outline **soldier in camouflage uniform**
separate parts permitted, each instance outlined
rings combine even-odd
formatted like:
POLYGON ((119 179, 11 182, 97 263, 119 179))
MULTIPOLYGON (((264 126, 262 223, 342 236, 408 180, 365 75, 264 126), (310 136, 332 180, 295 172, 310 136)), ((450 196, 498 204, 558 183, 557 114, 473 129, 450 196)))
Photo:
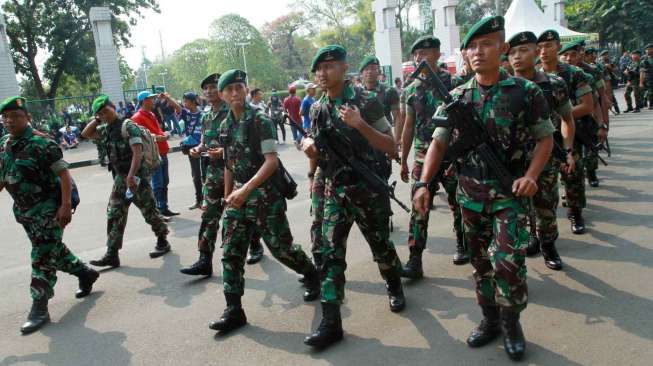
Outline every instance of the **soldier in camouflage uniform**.
POLYGON ((605 70, 605 72, 610 81, 611 86, 610 89, 610 95, 608 95, 611 101, 611 107, 613 108, 613 112, 617 115, 621 114, 620 113, 620 109, 617 101, 615 97, 614 91, 619 85, 619 80, 621 79, 615 71, 619 68, 615 66, 610 59, 610 54, 608 50, 604 50, 599 53, 600 58, 599 58, 598 62, 605 70))
POLYGON ((154 250, 149 253, 151 258, 157 258, 170 251, 170 245, 167 239, 168 228, 162 217, 158 212, 152 189, 149 182, 152 172, 143 164, 143 142, 140 128, 132 121, 128 119, 123 119, 116 113, 114 104, 110 101, 108 97, 103 95, 98 97, 93 103, 93 113, 97 118, 89 123, 82 133, 83 137, 97 140, 107 148, 109 159, 115 174, 114 181, 107 209, 107 251, 102 258, 89 262, 95 266, 120 267, 120 262, 118 252, 122 248, 124 231, 127 223, 127 219, 130 205, 134 203, 140 210, 145 220, 151 227, 157 238, 154 250), (123 128, 127 132, 128 138, 124 137, 122 133, 123 128), (127 197, 128 188, 133 195, 131 198, 127 197))
POLYGON ((648 109, 651 110, 653 109, 653 44, 648 44, 645 48, 645 54, 642 58, 640 62, 640 77, 639 86, 642 91, 643 97, 643 103, 644 105, 648 104, 648 109))
POLYGON ((555 270, 562 270, 562 262, 555 246, 555 242, 558 237, 557 216, 556 212, 559 200, 558 189, 558 178, 561 168, 568 172, 575 170, 575 162, 573 154, 573 147, 575 127, 572 111, 572 107, 565 81, 561 78, 555 75, 536 70, 535 65, 535 60, 537 53, 537 36, 531 32, 520 32, 509 39, 510 49, 508 55, 516 76, 532 81, 541 88, 547 101, 551 115, 551 119, 556 129, 556 143, 559 149, 563 149, 566 154, 566 158, 551 156, 539 177, 537 184, 539 189, 532 201, 532 205, 535 210, 536 222, 530 222, 531 227, 536 226, 536 236, 529 238, 528 255, 534 255, 540 252, 541 247, 546 267, 555 270))
POLYGON ((0 191, 6 188, 14 201, 13 210, 16 221, 23 226, 32 245, 31 257, 32 267, 30 290, 33 304, 26 322, 21 326, 21 333, 26 334, 36 331, 49 321, 48 300, 54 296, 54 287, 57 281, 56 272, 63 271, 79 278, 79 289, 75 296, 79 298, 85 297, 91 292, 93 284, 99 276, 98 272, 89 268, 76 256, 67 247, 62 241, 63 230, 70 221, 73 209, 72 192, 73 183, 61 150, 55 141, 30 126, 31 116, 26 109, 26 100, 20 96, 5 99, 0 106, 0 111, 8 134, 0 139, 0 191))
MULTIPOLYGON (((512 360, 522 359, 525 349, 525 340, 519 321, 519 313, 526 308, 527 298, 525 251, 528 235, 525 229, 527 199, 538 191, 537 179, 549 158, 553 143, 552 135, 555 130, 550 120, 547 103, 541 89, 530 81, 509 76, 504 70, 500 70, 500 55, 507 51, 502 16, 484 18, 472 27, 462 43, 476 73, 475 78, 454 90, 451 95, 469 102, 478 113, 490 138, 489 144, 494 147, 497 157, 516 179, 510 188, 502 187, 475 149, 462 153, 458 160, 459 168, 458 198, 462 209, 465 239, 471 254, 478 303, 483 309, 484 319, 466 341, 471 348, 487 344, 503 332, 505 350, 512 360), (527 169, 524 161, 526 144, 532 140, 536 142, 532 159, 527 169)), ((421 213, 427 212, 430 195, 426 185, 435 175, 450 143, 455 146, 466 133, 454 126, 452 130, 443 126, 436 128, 427 154, 421 179, 416 185, 414 204, 421 213)), ((446 111, 441 107, 437 114, 445 117, 446 111)))
POLYGON ((365 180, 349 166, 338 162, 336 154, 350 155, 381 178, 387 173, 387 157, 396 154, 394 139, 383 109, 377 98, 354 86, 345 79, 347 67, 345 49, 337 45, 330 45, 319 50, 313 59, 311 68, 324 94, 311 108, 312 131, 309 138, 305 139, 302 147, 309 159, 317 160, 325 176, 325 203, 322 230, 323 239, 322 298, 321 298, 323 317, 317 331, 305 339, 304 343, 314 347, 325 347, 342 339, 343 335, 340 308, 344 298, 346 258, 346 242, 353 223, 357 223, 369 245, 380 272, 386 283, 391 311, 401 311, 406 306, 400 276, 401 264, 389 236, 390 199, 387 193, 373 190, 365 180))
POLYGON ((642 101, 641 90, 640 86, 641 82, 640 78, 641 74, 640 66, 641 58, 641 51, 635 50, 631 52, 632 62, 629 64, 624 72, 627 80, 627 84, 624 96, 627 106, 627 108, 624 113, 634 112, 632 113, 639 113, 642 101), (634 96, 634 103, 633 100, 633 94, 634 96))
MULTIPOLYGON (((594 101, 588 77, 583 71, 576 67, 560 61, 557 55, 561 49, 560 37, 556 30, 547 30, 538 37, 538 46, 539 56, 542 61, 542 70, 560 77, 566 82, 569 96, 573 105, 572 113, 576 126, 579 120, 592 114, 594 110, 594 101)), ((561 179, 565 187, 565 198, 568 209, 567 215, 571 224, 571 229, 574 234, 581 234, 585 232, 585 225, 582 211, 586 206, 585 183, 584 170, 581 159, 583 146, 579 143, 574 141, 574 158, 576 162, 576 168, 572 171, 561 170, 561 179)))
POLYGON ((209 324, 210 329, 222 332, 229 332, 246 324, 247 320, 241 304, 241 298, 244 293, 244 264, 248 246, 254 231, 259 231, 272 255, 289 268, 298 273, 304 275, 306 290, 303 300, 308 301, 316 300, 320 292, 319 277, 315 268, 299 245, 294 244, 286 215, 287 203, 274 177, 280 168, 280 161, 277 155, 273 124, 262 111, 254 109, 245 99, 247 94, 246 75, 242 70, 229 70, 220 77, 217 87, 230 107, 230 111, 220 127, 220 143, 224 150, 226 164, 225 181, 226 208, 223 220, 223 271, 224 291, 227 307, 220 319, 209 324))
MULTIPOLYGON (((414 144, 414 160, 411 175, 413 182, 420 181, 424 159, 435 127, 432 117, 438 107, 443 102, 433 95, 431 90, 419 80, 415 80, 406 89, 406 117, 403 130, 402 141, 403 150, 401 156, 401 177, 404 182, 408 182, 408 156, 414 144)), ((428 235, 428 223, 430 210, 423 215, 413 207, 410 220, 408 244, 410 252, 409 260, 403 270, 402 277, 417 279, 423 277, 422 260, 422 254, 425 248, 428 235)), ((448 90, 452 89, 452 79, 450 73, 438 67, 437 62, 440 56, 440 40, 432 36, 424 36, 417 39, 410 50, 417 65, 425 59, 448 90)), ((456 252, 453 260, 455 265, 465 264, 468 260, 463 238, 462 227, 462 220, 455 193, 457 184, 455 173, 443 174, 442 183, 446 190, 449 204, 454 219, 453 228, 457 239, 456 252)), ((433 181, 428 187, 432 196, 436 195, 438 188, 438 181, 433 181)), ((451 173, 454 169, 448 169, 451 173)))
MULTIPOLYGON (((219 221, 224 209, 224 166, 223 151, 219 143, 219 131, 221 122, 228 116, 229 106, 220 97, 217 86, 220 74, 216 73, 208 76, 201 82, 201 87, 212 109, 202 114, 202 134, 199 146, 190 150, 191 157, 199 158, 203 155, 209 159, 202 191, 203 200, 201 204, 202 218, 198 235, 198 242, 199 260, 190 266, 180 269, 181 274, 211 276, 213 272, 212 260, 219 228, 219 221)), ((252 248, 261 247, 259 234, 254 234, 250 243, 250 257, 252 248)))

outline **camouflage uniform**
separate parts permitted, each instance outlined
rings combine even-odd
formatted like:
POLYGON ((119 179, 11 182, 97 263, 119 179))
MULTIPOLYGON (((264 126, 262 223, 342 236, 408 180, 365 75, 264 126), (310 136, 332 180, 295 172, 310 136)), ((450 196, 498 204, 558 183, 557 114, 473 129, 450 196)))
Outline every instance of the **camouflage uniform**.
MULTIPOLYGON (((223 220, 223 277, 225 294, 242 295, 244 291, 244 262, 253 232, 259 232, 274 257, 289 268, 300 274, 306 274, 314 271, 314 267, 299 245, 294 244, 286 215, 286 200, 280 194, 270 179, 252 192, 240 208, 226 207, 223 220)), ((221 124, 220 129, 221 143, 225 149, 227 168, 234 173, 234 189, 238 189, 253 177, 263 164, 265 153, 276 153, 274 126, 266 115, 246 104, 242 118, 237 121, 231 111, 221 124), (248 128, 257 131, 257 136, 248 136, 248 128), (252 122, 254 127, 247 127, 252 122), (260 149, 254 145, 260 145, 260 149)))
MULTIPOLYGON (((599 89, 605 88, 604 72, 602 68, 597 66, 587 64, 583 62, 580 67, 585 73, 590 75, 593 81, 591 85, 594 92, 595 105, 599 103, 600 99, 599 94, 599 89)), ((598 169, 598 157, 594 154, 587 154, 584 160, 584 166, 588 175, 590 175, 598 169)), ((598 134, 599 126, 597 122, 593 117, 591 122, 588 118, 579 119, 579 123, 590 123, 591 125, 590 129, 593 131, 592 136, 594 145, 598 143, 598 134)))
MULTIPOLYGON (((547 163, 539 177, 537 184, 539 189, 533 199, 533 204, 536 211, 537 223, 537 235, 542 242, 547 243, 554 242, 558 237, 557 217, 556 212, 559 200, 558 187, 558 177, 562 163, 552 156, 547 163)), ((567 86, 564 80, 557 76, 538 71, 533 82, 537 84, 542 90, 547 101, 549 107, 551 119, 556 130, 561 131, 561 116, 571 114, 572 107, 567 86)), ((557 141, 562 146, 562 141, 557 141)))
POLYGON ((324 214, 325 190, 325 179, 321 168, 317 166, 313 179, 313 183, 311 191, 311 210, 313 217, 312 225, 310 230, 312 246, 311 251, 314 258, 320 258, 324 241, 322 233, 322 226, 324 214))
POLYGON ((126 119, 115 121, 110 124, 103 124, 97 128, 100 138, 100 143, 104 145, 107 150, 110 162, 115 173, 114 181, 107 209, 107 246, 111 253, 122 248, 124 232, 128 216, 129 208, 132 202, 139 208, 146 222, 159 239, 165 239, 168 233, 168 227, 158 212, 152 189, 149 182, 152 173, 142 164, 136 175, 141 179, 132 199, 127 199, 125 195, 127 190, 126 179, 130 169, 132 156, 131 145, 142 144, 140 129, 133 121, 126 119), (128 124, 127 131, 129 139, 124 138, 121 131, 123 122, 128 124))
POLYGON ((60 184, 57 174, 69 166, 63 159, 63 155, 58 145, 44 134, 27 127, 23 135, 15 139, 7 135, 0 139, 0 180, 14 200, 13 210, 16 221, 23 226, 32 244, 31 258, 32 268, 30 291, 33 300, 48 299, 54 295, 54 287, 57 281, 56 270, 75 275, 86 268, 82 261, 71 252, 62 241, 63 231, 55 218, 60 205, 60 184))
POLYGON ((644 72, 645 76, 644 85, 644 89, 645 90, 641 91, 643 100, 643 104, 648 104, 649 108, 653 108, 653 57, 645 55, 640 59, 640 72, 644 72))
MULTIPOLYGON (((566 205, 571 208, 581 209, 586 207, 585 182, 584 170, 581 159, 582 153, 582 145, 575 141, 573 154, 577 164, 575 171, 571 174, 561 173, 561 179, 565 187, 565 197, 566 205)), ((568 90, 568 94, 574 106, 579 104, 582 96, 592 92, 588 77, 583 71, 576 67, 565 63, 559 62, 555 74, 560 77, 566 82, 568 90)))
MULTIPOLYGON (((491 175, 487 175, 488 169, 475 152, 471 151, 460 159, 458 198, 462 211, 465 241, 470 251, 478 303, 482 306, 498 306, 518 312, 526 308, 527 300, 525 249, 528 239, 528 233, 525 229, 526 221, 526 208, 524 200, 503 192, 498 183, 491 175)), ((462 97, 473 104, 485 123, 498 156, 517 178, 524 174, 525 145, 530 140, 550 136, 555 130, 549 119, 549 113, 543 93, 534 83, 510 76, 502 70, 499 82, 490 89, 482 92, 474 78, 451 93, 455 97, 462 97)), ((458 130, 451 133, 445 128, 436 128, 432 137, 446 143, 452 133, 456 137, 458 130)), ((437 113, 444 116, 447 111, 441 110, 437 113)))
POLYGON ((641 58, 639 62, 632 61, 626 69, 627 74, 627 78, 630 83, 631 84, 626 86, 625 92, 624 96, 626 101, 628 110, 638 110, 642 102, 642 92, 639 85, 640 80, 640 72, 641 58), (634 104, 632 97, 633 93, 635 101, 634 104))
MULTIPOLYGON (((366 182, 355 175, 349 167, 326 163, 322 167, 325 178, 325 197, 324 216, 322 228, 323 240, 322 255, 325 261, 322 276, 321 302, 340 305, 344 299, 345 272, 346 266, 346 242, 353 223, 357 223, 369 245, 382 277, 387 281, 400 281, 399 276, 401 265, 393 244, 389 238, 390 199, 387 195, 372 190, 366 182)), ((319 147, 322 136, 321 127, 316 123, 317 111, 326 109, 329 115, 326 124, 340 133, 357 138, 355 145, 360 159, 370 167, 378 161, 379 152, 373 149, 361 135, 346 126, 339 116, 338 108, 346 103, 363 107, 363 101, 371 105, 372 113, 377 116, 370 126, 383 133, 390 132, 390 127, 376 98, 371 97, 361 90, 356 90, 350 83, 346 83, 341 97, 331 101, 325 93, 311 108, 312 129, 311 133, 319 147)))

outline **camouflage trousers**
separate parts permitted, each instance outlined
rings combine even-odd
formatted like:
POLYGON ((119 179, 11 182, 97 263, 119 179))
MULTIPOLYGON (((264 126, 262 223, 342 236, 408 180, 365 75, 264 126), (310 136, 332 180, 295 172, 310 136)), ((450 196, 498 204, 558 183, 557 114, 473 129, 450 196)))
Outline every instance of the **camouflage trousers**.
MULTIPOLYGON (((411 212, 409 227, 409 231, 408 246, 418 248, 420 251, 425 249, 428 236, 428 223, 430 215, 430 210, 423 214, 419 213, 413 205, 411 212)), ((453 228, 456 235, 462 235, 462 220, 458 203, 456 198, 457 182, 457 177, 444 177, 441 183, 447 194, 447 201, 453 216, 454 220, 453 228)), ((421 177, 423 166, 422 162, 415 161, 411 173, 412 181, 418 181, 421 177)), ((429 184, 428 188, 432 198, 438 193, 438 185, 429 184)), ((414 182, 411 191, 411 202, 414 194, 414 182)))
POLYGON ((559 234, 557 223, 557 209, 559 200, 558 183, 558 178, 560 170, 560 165, 550 161, 540 175, 537 184, 539 189, 532 201, 534 206, 536 221, 535 223, 531 222, 530 225, 536 225, 537 236, 542 242, 547 243, 553 242, 557 239, 559 234))
POLYGON ((649 108, 653 107, 653 81, 645 83, 645 88, 641 90, 642 98, 642 103, 645 107, 647 103, 649 108))
MULTIPOLYGON (((210 170, 203 185, 202 192, 203 201, 202 202, 202 211, 201 222, 198 235, 198 251, 214 254, 216 244, 220 221, 224 208, 224 176, 221 174, 211 174, 210 170)), ((258 243, 260 240, 260 235, 255 232, 252 238, 252 243, 258 243)), ((216 169, 212 167, 208 169, 216 169)))
POLYGON ((253 233, 259 233, 272 255, 283 264, 297 273, 305 274, 315 269, 310 260, 299 245, 293 243, 293 239, 286 215, 286 200, 268 188, 259 188, 248 197, 246 203, 240 208, 227 207, 224 214, 223 223, 223 272, 224 292, 243 296, 245 283, 244 276, 244 268, 247 252, 253 233))
POLYGON ((18 220, 23 226, 32 245, 31 256, 31 264, 32 268, 30 288, 30 292, 32 299, 36 300, 44 298, 48 299, 54 296, 54 287, 57 280, 56 271, 61 271, 72 274, 79 272, 84 266, 83 262, 69 250, 62 241, 63 231, 55 219, 57 204, 53 201, 49 210, 31 210, 33 214, 28 218, 22 218, 18 220))
POLYGON ((401 264, 396 252, 394 245, 389 238, 389 226, 390 206, 389 197, 372 191, 362 181, 354 185, 334 185, 331 180, 326 178, 324 216, 322 228, 324 244, 322 251, 323 258, 325 262, 321 274, 322 281, 321 294, 321 301, 327 303, 342 304, 345 296, 344 290, 345 284, 346 256, 347 238, 355 221, 371 249, 375 261, 384 280, 398 279, 401 268, 401 264))
POLYGON ((627 85, 625 91, 624 96, 628 109, 632 109, 637 108, 643 103, 642 93, 641 89, 637 83, 633 83, 632 85, 627 85), (633 94, 635 103, 633 105, 633 94))
POLYGON ((511 308, 518 312, 526 308, 528 294, 526 281, 527 273, 525 262, 525 249, 528 242, 528 233, 525 228, 526 222, 526 211, 523 203, 513 200, 513 204, 506 205, 494 212, 488 209, 481 212, 473 211, 463 207, 462 212, 465 241, 469 249, 472 265, 474 269, 473 276, 475 283, 477 301, 480 306, 493 305, 511 308))
POLYGON ((315 172, 311 194, 311 210, 313 218, 310 232, 312 244, 311 252, 314 254, 320 254, 323 246, 323 242, 322 227, 325 198, 325 180, 321 168, 318 167, 315 172))
POLYGON ((122 248, 124 232, 127 222, 129 208, 132 202, 138 207, 147 223, 158 238, 165 238, 169 232, 167 226, 158 211, 152 189, 149 182, 149 177, 142 177, 137 189, 132 199, 127 199, 125 195, 127 188, 124 176, 117 174, 114 178, 114 182, 107 209, 107 247, 111 250, 118 250, 122 248))
POLYGON ((586 207, 585 176, 584 159, 581 159, 583 146, 576 142, 574 144, 574 158, 576 162, 576 169, 571 174, 567 174, 561 171, 561 181, 563 182, 565 190, 565 199, 567 207, 582 209, 586 207))

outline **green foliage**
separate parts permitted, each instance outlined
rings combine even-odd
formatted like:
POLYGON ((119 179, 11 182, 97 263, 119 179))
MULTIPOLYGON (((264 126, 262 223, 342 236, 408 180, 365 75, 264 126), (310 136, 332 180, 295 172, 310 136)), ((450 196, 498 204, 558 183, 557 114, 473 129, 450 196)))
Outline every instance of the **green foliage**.
POLYGON ((274 56, 278 59, 279 65, 282 70, 286 80, 292 80, 300 78, 308 78, 307 70, 310 68, 310 58, 306 56, 316 53, 316 48, 309 39, 310 29, 307 25, 308 21, 302 12, 293 12, 278 18, 264 25, 261 32, 269 45, 274 56))
POLYGON ((54 98, 66 76, 71 76, 81 83, 87 83, 93 80, 93 76, 97 71, 94 55, 95 47, 92 34, 89 13, 91 7, 104 5, 109 6, 115 16, 112 21, 115 41, 118 46, 129 46, 129 26, 134 25, 142 9, 158 10, 157 0, 114 0, 110 1, 82 0, 15 0, 6 2, 1 6, 7 22, 7 33, 12 51, 12 56, 18 72, 24 75, 32 81, 34 90, 39 98, 54 98), (47 54, 41 71, 36 61, 40 53, 47 54))

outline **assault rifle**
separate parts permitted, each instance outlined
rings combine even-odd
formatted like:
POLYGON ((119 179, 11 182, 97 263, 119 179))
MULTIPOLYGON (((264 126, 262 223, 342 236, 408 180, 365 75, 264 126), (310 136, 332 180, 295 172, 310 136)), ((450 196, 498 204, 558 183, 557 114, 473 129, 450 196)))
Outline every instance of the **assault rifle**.
POLYGON ((451 162, 471 151, 475 151, 496 178, 505 194, 512 195, 512 186, 515 179, 499 159, 492 142, 481 118, 473 106, 461 98, 453 99, 444 85, 431 68, 426 61, 422 61, 411 76, 430 86, 434 95, 445 102, 444 109, 447 113, 447 118, 433 117, 437 127, 457 128, 461 135, 457 142, 448 148, 447 156, 451 162), (421 75, 425 73, 426 77, 421 75))
MULTIPOLYGON (((375 191, 385 193, 401 207, 405 212, 410 212, 410 209, 395 196, 396 181, 390 184, 378 175, 364 163, 356 157, 352 147, 354 146, 348 137, 331 127, 321 128, 320 134, 324 134, 324 138, 316 139, 316 145, 319 151, 327 156, 335 164, 348 166, 355 172, 357 176, 366 181, 375 191), (339 144, 334 142, 339 140, 339 144), (337 146, 337 148, 332 147, 337 146)), ((308 137, 307 132, 300 126, 295 124, 293 125, 304 137, 308 137)))
POLYGON ((602 150, 606 150, 611 156, 611 151, 600 143, 595 143, 591 133, 593 133, 587 125, 590 122, 581 118, 576 125, 575 139, 585 148, 587 158, 592 157, 596 157, 603 165, 608 166, 607 162, 600 156, 599 152, 602 150))

